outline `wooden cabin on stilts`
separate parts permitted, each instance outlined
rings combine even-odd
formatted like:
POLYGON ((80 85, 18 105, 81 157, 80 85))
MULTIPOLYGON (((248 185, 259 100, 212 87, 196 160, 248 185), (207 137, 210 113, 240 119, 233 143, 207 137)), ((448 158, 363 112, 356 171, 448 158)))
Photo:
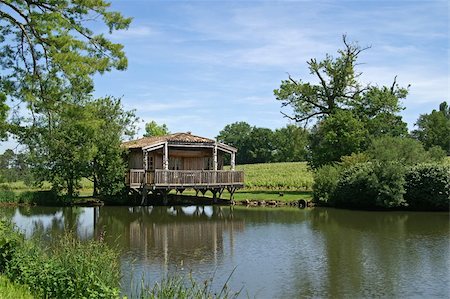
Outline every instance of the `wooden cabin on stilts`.
POLYGON ((214 202, 221 197, 224 190, 229 191, 231 201, 236 190, 244 186, 244 172, 235 170, 235 160, 237 149, 228 145, 206 138, 193 135, 189 132, 186 133, 178 133, 162 136, 145 137, 140 139, 129 141, 121 145, 128 150, 128 171, 126 175, 126 185, 134 192, 139 193, 142 197, 142 205, 147 204, 148 193, 157 194, 163 197, 163 202, 167 205, 167 194, 173 190, 180 194, 187 189, 195 189, 196 195, 200 193, 204 195, 208 190, 212 193, 214 202), (230 155, 230 170, 223 170, 225 155, 230 155))

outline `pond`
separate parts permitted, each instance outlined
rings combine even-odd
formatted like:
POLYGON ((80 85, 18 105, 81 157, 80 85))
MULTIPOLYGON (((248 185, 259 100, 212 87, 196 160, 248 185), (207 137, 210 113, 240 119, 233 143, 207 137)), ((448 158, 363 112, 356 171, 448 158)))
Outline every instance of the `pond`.
POLYGON ((123 293, 130 293, 141 280, 153 283, 170 274, 192 275, 195 279, 202 281, 213 278, 212 287, 220 290, 229 277, 228 285, 231 290, 238 291, 242 288, 241 297, 262 298, 341 297, 361 298, 366 297, 448 297, 450 280, 449 231, 449 213, 407 212, 376 212, 329 209, 259 208, 206 206, 171 207, 129 207, 69 208, 35 207, 0 208, 0 216, 11 218, 28 237, 38 233, 48 239, 66 229, 73 228, 81 239, 104 238, 108 243, 121 249, 122 285, 123 293))

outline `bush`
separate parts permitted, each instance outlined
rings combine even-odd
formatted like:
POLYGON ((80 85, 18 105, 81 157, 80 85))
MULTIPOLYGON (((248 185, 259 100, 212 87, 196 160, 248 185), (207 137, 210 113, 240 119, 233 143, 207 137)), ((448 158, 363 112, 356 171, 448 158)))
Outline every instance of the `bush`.
POLYGON ((450 165, 435 164, 420 164, 410 168, 406 173, 405 177, 406 181, 405 187, 406 191, 405 198, 406 201, 412 209, 429 210, 448 210, 450 203, 450 165))
POLYGON ((340 173, 341 169, 338 165, 324 165, 316 170, 314 174, 313 197, 313 201, 317 203, 326 204, 330 201, 334 195, 335 190, 338 183, 340 173))
POLYGON ((21 235, 15 231, 11 223, 0 219, 0 272, 2 272, 5 267, 12 259, 14 255, 16 249, 22 241, 23 239, 21 235))
POLYGON ((402 196, 405 192, 403 187, 404 183, 404 177, 403 168, 398 163, 390 162, 384 163, 360 163, 346 169, 340 175, 331 203, 339 207, 347 207, 368 209, 391 208, 405 206, 405 202, 402 196))
POLYGON ((5 203, 16 202, 16 196, 15 192, 11 190, 6 187, 2 186, 0 189, 0 203, 5 203))

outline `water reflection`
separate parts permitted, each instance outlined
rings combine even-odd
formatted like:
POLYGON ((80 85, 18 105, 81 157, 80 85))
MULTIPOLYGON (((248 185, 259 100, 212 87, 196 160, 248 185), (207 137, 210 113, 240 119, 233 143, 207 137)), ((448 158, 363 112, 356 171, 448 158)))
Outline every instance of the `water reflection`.
POLYGON ((45 234, 50 239, 54 235, 71 228, 82 238, 102 238, 111 245, 121 250, 121 263, 124 276, 122 284, 125 292, 129 293, 132 285, 142 277, 151 283, 159 280, 167 273, 191 273, 194 277, 201 280, 215 277, 216 288, 220 289, 230 273, 236 269, 229 283, 231 289, 238 290, 244 286, 243 297, 272 298, 329 297, 448 297, 450 263, 448 238, 450 231, 447 213, 379 212, 352 211, 328 209, 282 209, 205 206, 178 207, 112 207, 90 208, 45 208, 39 207, 12 209, 0 209, 0 214, 12 219, 29 237, 33 234, 45 234))

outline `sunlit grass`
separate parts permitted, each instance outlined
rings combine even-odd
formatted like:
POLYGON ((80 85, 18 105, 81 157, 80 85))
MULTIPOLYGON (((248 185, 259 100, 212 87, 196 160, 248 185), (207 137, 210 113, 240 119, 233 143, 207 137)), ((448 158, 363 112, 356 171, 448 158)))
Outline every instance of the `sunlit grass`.
POLYGON ((275 163, 253 164, 237 165, 235 170, 243 170, 245 174, 245 188, 252 190, 258 189, 265 190, 301 190, 305 191, 312 190, 313 180, 313 173, 308 168, 306 162, 285 162, 281 163, 275 163))
POLYGON ((28 288, 22 285, 16 284, 17 283, 12 283, 9 279, 1 275, 0 276, 0 298, 5 299, 32 299, 33 297, 30 292, 28 288))

